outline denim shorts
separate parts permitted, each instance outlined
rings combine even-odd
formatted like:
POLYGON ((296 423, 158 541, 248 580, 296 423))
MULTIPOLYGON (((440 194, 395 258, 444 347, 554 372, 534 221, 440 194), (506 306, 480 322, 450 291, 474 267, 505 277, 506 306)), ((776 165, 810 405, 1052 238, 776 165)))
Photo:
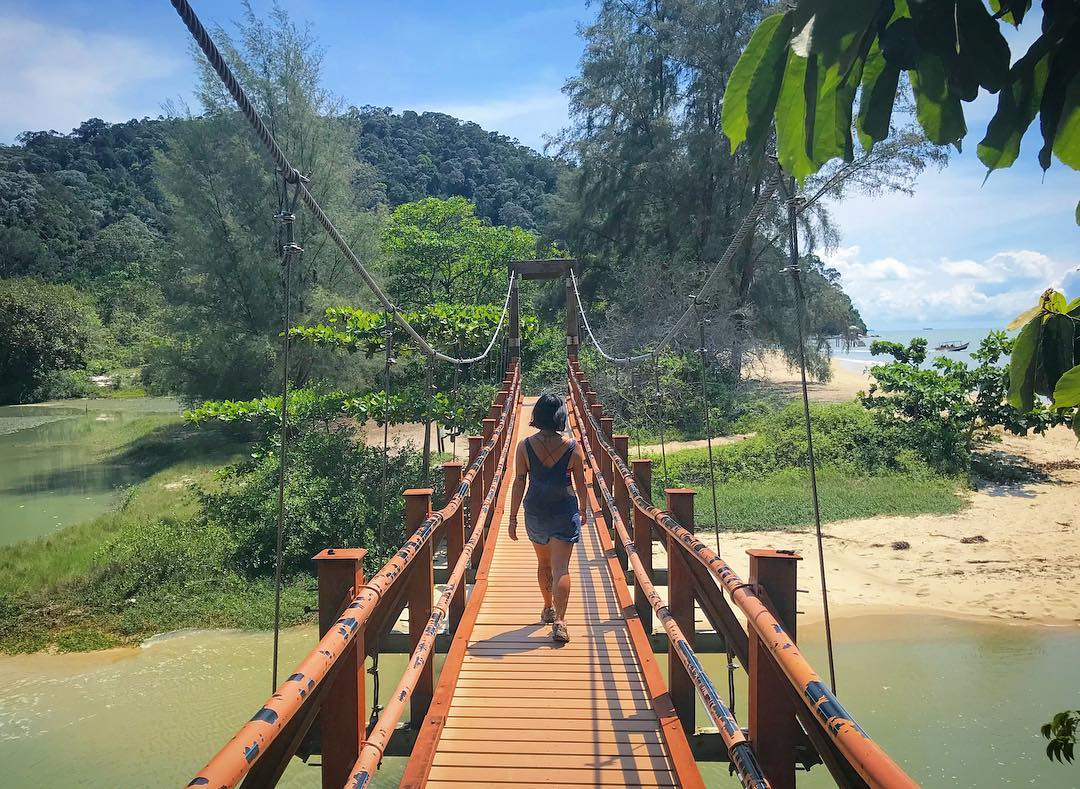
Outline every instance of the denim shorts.
POLYGON ((526 510, 524 519, 526 532, 531 542, 542 545, 547 545, 552 538, 569 543, 576 543, 580 540, 581 532, 580 514, 575 510, 571 516, 565 513, 547 514, 539 514, 526 510))

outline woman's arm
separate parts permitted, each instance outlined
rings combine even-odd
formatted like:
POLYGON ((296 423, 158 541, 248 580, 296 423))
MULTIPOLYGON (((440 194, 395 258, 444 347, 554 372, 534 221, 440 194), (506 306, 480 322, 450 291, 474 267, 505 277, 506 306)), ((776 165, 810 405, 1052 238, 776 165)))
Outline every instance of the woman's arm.
POLYGON ((523 439, 518 445, 516 452, 515 468, 516 474, 512 487, 509 526, 509 536, 511 540, 517 541, 518 515, 519 509, 525 492, 528 473, 528 458, 523 439))
POLYGON ((587 496, 587 486, 584 468, 585 457, 584 452, 580 443, 578 443, 574 450, 570 466, 574 482, 574 488, 578 501, 580 514, 582 525, 586 523, 587 496))

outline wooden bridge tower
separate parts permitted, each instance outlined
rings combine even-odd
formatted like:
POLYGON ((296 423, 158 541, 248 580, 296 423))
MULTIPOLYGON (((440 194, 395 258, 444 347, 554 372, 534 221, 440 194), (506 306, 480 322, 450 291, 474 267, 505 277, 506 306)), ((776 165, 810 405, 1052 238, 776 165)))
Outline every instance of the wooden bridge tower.
POLYGON ((571 270, 580 275, 579 261, 573 259, 542 259, 513 261, 509 263, 510 272, 517 275, 510 296, 509 319, 509 342, 511 358, 520 358, 520 319, 517 283, 521 280, 550 280, 563 278, 565 283, 566 305, 566 343, 568 356, 573 359, 577 358, 580 341, 579 332, 579 315, 570 275, 571 270))

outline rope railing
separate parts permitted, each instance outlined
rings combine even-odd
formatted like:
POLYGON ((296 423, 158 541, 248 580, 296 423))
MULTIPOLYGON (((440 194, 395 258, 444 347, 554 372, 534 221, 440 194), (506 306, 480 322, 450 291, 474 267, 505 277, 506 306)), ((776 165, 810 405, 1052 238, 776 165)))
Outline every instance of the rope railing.
MULTIPOLYGON (((474 519, 471 533, 449 577, 444 590, 434 608, 420 639, 412 653, 405 672, 364 743, 356 763, 349 772, 350 776, 345 785, 345 789, 365 789, 373 778, 396 726, 404 712, 423 670, 433 655, 436 638, 447 616, 452 599, 463 581, 473 553, 485 533, 483 525, 496 501, 512 450, 512 440, 507 440, 503 446, 491 484, 478 515, 474 519)), ((507 435, 509 439, 514 435, 517 421, 517 407, 512 409, 507 435)), ((508 402, 516 404, 520 390, 520 380, 508 395, 508 402)))
MULTIPOLYGON (((724 252, 710 271, 705 281, 694 297, 695 302, 702 302, 712 290, 721 271, 725 269, 758 221, 780 183, 780 170, 775 168, 759 193, 758 197, 734 234, 724 252)), ((656 345, 650 350, 642 354, 631 356, 617 357, 604 350, 595 335, 587 319, 574 272, 572 267, 569 272, 579 310, 588 335, 600 355, 611 363, 624 366, 634 365, 656 357, 667 345, 679 335, 687 321, 695 314, 695 304, 688 307, 656 345)))
POLYGON ((639 490, 632 472, 612 445, 605 440, 603 429, 593 414, 581 406, 586 402, 580 379, 580 371, 571 367, 569 385, 578 413, 583 413, 600 448, 610 459, 614 473, 620 475, 633 504, 678 544, 686 555, 706 567, 714 576, 746 618, 748 627, 768 651, 803 703, 850 765, 872 786, 911 787, 919 786, 866 733, 839 701, 806 660, 783 626, 762 600, 753 586, 742 581, 730 566, 691 531, 682 526, 668 513, 654 506, 639 490))
MULTIPOLYGON (((296 186, 300 199, 383 307, 393 315, 395 321, 417 344, 425 356, 456 365, 470 364, 483 360, 491 352, 498 329, 483 355, 467 359, 450 356, 433 348, 402 315, 361 261, 307 186, 308 180, 290 162, 269 128, 235 76, 208 32, 187 0, 169 0, 199 47, 268 152, 274 164, 288 183, 296 186)), ((509 293, 514 281, 511 275, 504 315, 509 303, 509 293)))
MULTIPOLYGON (((316 690, 329 676, 348 647, 369 621, 383 599, 410 567, 416 557, 445 521, 457 514, 465 501, 477 476, 496 447, 509 442, 510 428, 516 404, 513 398, 507 397, 492 435, 469 466, 460 483, 443 508, 429 515, 402 546, 357 593, 331 628, 256 713, 198 773, 189 786, 233 787, 243 778, 316 690)), ((520 367, 515 367, 510 387, 510 392, 517 392, 520 386, 520 367)), ((477 516, 473 523, 483 523, 477 516)))
MULTIPOLYGON (((583 424, 578 424, 578 435, 589 465, 611 517, 612 522, 634 572, 635 581, 642 587, 652 608, 668 635, 669 640, 687 671, 704 703, 707 712, 720 733, 742 785, 748 789, 769 789, 770 784, 764 775, 753 749, 732 713, 724 703, 701 663, 663 599, 652 582, 620 513, 592 449, 583 424)), ((571 416, 577 422, 585 410, 580 399, 575 397, 571 416)))

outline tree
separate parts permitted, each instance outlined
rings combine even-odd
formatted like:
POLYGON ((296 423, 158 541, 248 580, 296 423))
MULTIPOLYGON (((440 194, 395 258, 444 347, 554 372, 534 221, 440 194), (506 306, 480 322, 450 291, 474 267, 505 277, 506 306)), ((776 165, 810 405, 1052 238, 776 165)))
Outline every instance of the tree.
POLYGON ((100 323, 89 299, 70 286, 41 283, 29 278, 0 280, 0 405, 27 402, 48 394, 45 388, 51 377, 61 372, 81 369, 87 361, 100 331, 100 323))
POLYGON ((1044 170, 1050 167, 1052 154, 1072 169, 1080 169, 1080 5, 1074 0, 1042 3, 1042 31, 1022 57, 1012 64, 1012 54, 1000 27, 1003 23, 1020 26, 1032 5, 1031 0, 990 0, 991 11, 979 0, 936 2, 929 0, 868 0, 854 4, 840 0, 799 0, 792 9, 767 17, 759 24, 735 68, 724 99, 724 129, 734 150, 743 145, 759 155, 771 137, 770 127, 775 120, 777 155, 784 170, 802 180, 835 158, 854 159, 853 124, 864 150, 887 138, 903 72, 914 93, 916 118, 930 142, 960 146, 968 131, 961 102, 972 102, 982 89, 999 96, 998 107, 978 147, 978 156, 990 171, 1010 166, 1018 158, 1021 138, 1037 116, 1044 142, 1037 159, 1044 170))
MULTIPOLYGON (((720 127, 729 77, 755 25, 770 6, 767 2, 720 3, 703 0, 603 0, 595 22, 582 30, 587 42, 580 73, 563 88, 570 101, 571 126, 555 139, 558 153, 570 166, 550 207, 550 235, 566 242, 579 258, 588 259, 585 293, 607 320, 605 327, 611 346, 624 351, 649 346, 669 329, 662 318, 682 311, 689 295, 696 292, 760 193, 765 173, 755 156, 732 153, 720 127)), ((777 292, 761 285, 777 273, 765 264, 779 258, 764 251, 786 220, 779 201, 775 201, 727 268, 704 309, 711 345, 724 348, 724 363, 740 375, 743 352, 760 336, 762 295, 777 292)), ((817 185, 852 190, 906 188, 931 158, 924 138, 898 130, 891 144, 842 172, 824 173, 817 185)), ((803 216, 808 242, 832 237, 827 215, 820 206, 803 216)))
POLYGON ((391 214, 382 232, 381 247, 394 298, 402 306, 410 308, 425 307, 440 302, 448 304, 478 304, 502 302, 508 280, 508 264, 511 260, 536 258, 540 253, 536 234, 518 227, 494 226, 487 224, 475 215, 475 206, 463 197, 452 197, 448 199, 428 198, 399 206, 391 214))
MULTIPOLYGON (((155 355, 152 379, 188 398, 258 395, 274 388, 284 310, 279 227, 275 226, 274 212, 291 207, 293 195, 276 176, 260 144, 212 70, 199 55, 201 116, 190 116, 172 125, 166 149, 157 162, 158 179, 171 207, 169 252, 162 271, 169 304, 169 337, 155 355)), ((351 152, 354 130, 337 115, 337 102, 321 85, 321 53, 307 28, 297 26, 280 5, 264 21, 247 3, 236 40, 220 29, 213 32, 221 50, 294 165, 311 179, 310 189, 347 236, 369 235, 374 218, 362 216, 354 206, 371 174, 360 169, 351 152)), ((307 214, 299 210, 295 236, 305 248, 292 282, 294 320, 319 312, 336 293, 351 290, 353 277, 347 263, 307 214)), ((300 355, 294 373, 303 373, 305 361, 300 355)), ((374 252, 357 243, 360 255, 374 252)))
POLYGON ((876 340, 870 347, 871 354, 893 356, 894 362, 870 367, 869 372, 875 380, 867 394, 860 395, 861 402, 901 436, 904 444, 915 449, 935 468, 950 473, 967 472, 973 446, 992 437, 991 428, 1000 427, 1014 434, 1043 433, 1050 427, 1069 421, 1070 415, 1042 406, 1021 410, 1006 402, 1010 377, 1009 368, 999 364, 1003 357, 1016 353, 1016 348, 1003 332, 991 332, 972 355, 975 367, 942 356, 934 360, 929 369, 925 367, 928 343, 922 338, 915 338, 907 345, 876 340))

